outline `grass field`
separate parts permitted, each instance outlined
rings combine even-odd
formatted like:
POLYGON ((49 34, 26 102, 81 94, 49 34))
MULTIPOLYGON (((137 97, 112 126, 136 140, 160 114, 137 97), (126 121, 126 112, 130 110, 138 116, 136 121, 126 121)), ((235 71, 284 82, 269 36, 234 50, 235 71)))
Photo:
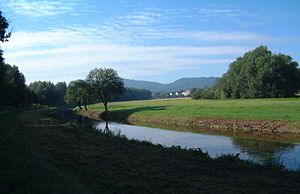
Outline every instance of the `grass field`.
MULTIPOLYGON (((203 123, 209 127, 215 125, 215 127, 222 127, 231 126, 238 128, 250 128, 260 130, 278 129, 278 131, 289 132, 297 132, 300 127, 300 98, 291 98, 287 99, 249 99, 227 100, 202 100, 180 99, 156 100, 141 101, 119 102, 112 103, 108 106, 113 118, 122 118, 119 120, 124 120, 133 121, 138 120, 148 122, 165 122, 171 124, 177 121, 186 124, 183 126, 193 126, 197 127, 199 125, 199 121, 203 123)), ((101 112, 104 109, 102 104, 89 105, 90 110, 96 110, 101 112)))
POLYGON ((85 127, 57 119, 59 114, 70 114, 61 110, 44 108, 45 109, 37 109, 10 111, 0 114, 0 193, 297 193, 300 188, 300 172, 291 172, 283 170, 275 164, 261 165, 243 161, 233 156, 225 156, 215 159, 210 158, 199 150, 183 150, 176 147, 168 148, 145 142, 140 142, 109 134, 99 132, 89 127, 85 127))
MULTIPOLYGON (((215 100, 203 100, 181 99, 155 100, 141 101, 116 102, 109 105, 109 111, 128 111, 136 114, 149 115, 159 115, 193 117, 227 118, 240 119, 255 119, 272 120, 295 121, 300 121, 300 98, 292 98, 288 99, 261 99, 215 100)), ((103 105, 101 104, 88 106, 92 109, 103 110, 103 105)))

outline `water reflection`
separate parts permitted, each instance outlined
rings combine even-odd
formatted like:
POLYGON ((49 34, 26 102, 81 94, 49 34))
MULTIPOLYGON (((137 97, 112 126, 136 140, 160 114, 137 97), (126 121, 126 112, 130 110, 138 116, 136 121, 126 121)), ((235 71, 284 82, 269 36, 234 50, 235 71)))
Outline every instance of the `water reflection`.
POLYGON ((252 161, 261 162, 271 157, 269 156, 275 157, 280 156, 280 161, 289 169, 300 169, 300 142, 296 144, 290 143, 284 143, 277 141, 267 141, 255 139, 248 139, 244 137, 235 137, 216 135, 210 135, 198 133, 184 132, 168 130, 146 127, 129 125, 104 121, 95 121, 88 118, 72 114, 70 115, 68 111, 66 114, 60 114, 60 118, 64 121, 73 122, 78 126, 85 128, 94 128, 108 134, 123 135, 130 139, 134 139, 151 142, 155 144, 159 144, 170 147, 171 146, 179 146, 183 148, 200 148, 203 152, 207 152, 212 157, 216 157, 225 154, 235 154, 239 153, 241 159, 254 160, 252 161))
POLYGON ((130 139, 135 139, 143 141, 149 141, 155 144, 161 144, 168 147, 173 146, 179 146, 183 148, 199 148, 203 151, 208 153, 211 157, 216 157, 225 154, 234 154, 240 153, 240 158, 253 161, 260 162, 270 159, 270 157, 280 157, 279 159, 288 169, 298 169, 300 166, 300 158, 298 157, 300 153, 300 144, 285 143, 274 141, 268 141, 252 139, 215 135, 211 135, 196 133, 174 131, 155 128, 144 127, 140 126, 135 126, 111 122, 104 122, 94 121, 94 128, 107 132, 119 135, 124 135, 130 139))
POLYGON ((280 153, 284 153, 295 148, 295 144, 290 143, 286 143, 270 141, 266 141, 254 139, 238 138, 232 138, 232 142, 237 148, 241 150, 241 152, 245 153, 258 160, 264 161, 270 159, 270 157, 280 157, 283 155, 280 153))

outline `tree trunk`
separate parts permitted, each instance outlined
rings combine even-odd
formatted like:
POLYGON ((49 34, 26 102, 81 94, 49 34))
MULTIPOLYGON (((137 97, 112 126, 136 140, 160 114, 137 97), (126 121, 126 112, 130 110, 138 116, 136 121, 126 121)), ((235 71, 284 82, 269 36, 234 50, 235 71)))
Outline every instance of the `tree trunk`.
POLYGON ((108 110, 107 106, 107 102, 104 102, 105 111, 107 112, 108 110))
POLYGON ((80 101, 77 101, 77 104, 80 110, 82 109, 80 101))

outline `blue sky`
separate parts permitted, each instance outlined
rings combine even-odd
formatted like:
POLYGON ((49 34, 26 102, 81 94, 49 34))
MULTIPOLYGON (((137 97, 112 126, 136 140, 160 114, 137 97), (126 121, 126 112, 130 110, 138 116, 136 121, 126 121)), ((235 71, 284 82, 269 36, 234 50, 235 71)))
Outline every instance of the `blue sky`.
POLYGON ((195 0, 82 0, 1 0, 0 9, 9 21, 12 34, 10 41, 1 45, 7 63, 14 64, 25 74, 27 83, 37 80, 64 81, 69 81, 77 79, 84 79, 88 72, 95 67, 110 67, 116 69, 121 77, 128 78, 162 82, 167 83, 183 77, 214 76, 220 76, 227 71, 229 64, 243 53, 265 44, 272 52, 288 54, 300 63, 300 1, 296 0, 235 0, 221 0, 217 1, 195 0))

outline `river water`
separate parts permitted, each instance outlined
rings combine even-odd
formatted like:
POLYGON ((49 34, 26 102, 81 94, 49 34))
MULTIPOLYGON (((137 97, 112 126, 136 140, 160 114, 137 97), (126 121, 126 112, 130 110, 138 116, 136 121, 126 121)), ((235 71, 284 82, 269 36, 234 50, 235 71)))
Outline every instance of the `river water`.
POLYGON ((93 121, 93 126, 98 130, 104 130, 108 128, 112 133, 123 135, 129 139, 133 139, 152 142, 154 144, 160 144, 168 147, 175 146, 179 146, 183 148, 199 148, 203 151, 208 153, 212 157, 216 157, 225 154, 235 154, 239 153, 239 157, 245 160, 249 160, 257 162, 263 162, 273 157, 277 158, 286 168, 295 170, 296 169, 300 169, 300 142, 292 143, 285 143, 278 141, 274 141, 251 138, 216 135, 199 133, 185 132, 155 128, 131 125, 112 122, 107 123, 98 121, 93 121))

